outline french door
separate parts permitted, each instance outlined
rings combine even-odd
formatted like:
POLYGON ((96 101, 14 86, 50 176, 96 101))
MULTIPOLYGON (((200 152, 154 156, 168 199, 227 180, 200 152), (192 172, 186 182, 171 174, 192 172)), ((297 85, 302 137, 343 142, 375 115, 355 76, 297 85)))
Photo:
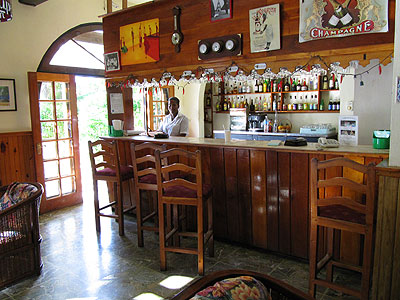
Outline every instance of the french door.
POLYGON ((28 72, 30 104, 33 138, 35 149, 35 160, 37 181, 43 184, 45 190, 40 207, 41 213, 77 204, 82 202, 82 193, 80 169, 78 124, 75 79, 74 75, 41 73, 28 72))

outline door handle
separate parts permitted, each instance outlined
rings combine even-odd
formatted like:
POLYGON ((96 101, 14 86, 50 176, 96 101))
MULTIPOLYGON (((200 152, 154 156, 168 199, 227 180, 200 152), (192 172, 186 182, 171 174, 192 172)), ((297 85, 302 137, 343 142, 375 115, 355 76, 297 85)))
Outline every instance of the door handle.
POLYGON ((41 143, 37 143, 36 147, 37 149, 37 154, 40 155, 42 154, 42 147, 41 143))

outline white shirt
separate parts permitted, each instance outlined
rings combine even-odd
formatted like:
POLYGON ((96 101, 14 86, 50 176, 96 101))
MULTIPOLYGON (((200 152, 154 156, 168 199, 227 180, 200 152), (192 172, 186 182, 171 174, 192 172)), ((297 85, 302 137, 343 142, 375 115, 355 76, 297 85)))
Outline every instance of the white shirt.
POLYGON ((182 114, 178 112, 177 116, 173 119, 172 118, 172 114, 167 114, 169 115, 165 116, 163 122, 158 130, 168 134, 170 136, 179 136, 182 134, 188 135, 189 131, 189 121, 187 117, 182 114))

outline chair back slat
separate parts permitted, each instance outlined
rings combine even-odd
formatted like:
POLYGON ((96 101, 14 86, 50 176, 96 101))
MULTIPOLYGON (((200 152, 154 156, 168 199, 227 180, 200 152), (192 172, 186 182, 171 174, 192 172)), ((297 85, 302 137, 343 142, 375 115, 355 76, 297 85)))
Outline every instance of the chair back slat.
POLYGON ((139 178, 146 175, 157 175, 157 173, 155 168, 147 168, 142 170, 141 170, 137 172, 137 175, 139 178))
POLYGON ((366 194, 367 189, 366 185, 358 183, 350 179, 342 177, 334 177, 336 178, 332 178, 318 181, 317 186, 318 188, 335 187, 342 187, 350 189, 360 193, 366 194))
POLYGON ((194 167, 192 167, 182 163, 173 163, 173 164, 166 166, 162 167, 162 172, 163 174, 167 174, 171 172, 178 171, 183 172, 189 175, 194 175, 196 172, 196 168, 194 167))
POLYGON ((366 206, 350 198, 346 197, 342 197, 336 196, 338 197, 332 197, 318 200, 318 205, 319 207, 323 206, 336 205, 341 205, 346 206, 358 212, 365 214, 366 212, 366 206))
POLYGON ((183 186, 190 189, 195 190, 197 190, 197 184, 181 178, 175 178, 170 180, 164 181, 162 183, 163 188, 165 188, 177 186, 183 186))
POLYGON ((118 150, 118 144, 114 141, 109 142, 104 140, 98 140, 94 142, 88 141, 89 153, 92 169, 92 173, 94 178, 98 175, 97 172, 104 168, 108 168, 115 171, 117 178, 121 178, 120 168, 120 164, 118 150))

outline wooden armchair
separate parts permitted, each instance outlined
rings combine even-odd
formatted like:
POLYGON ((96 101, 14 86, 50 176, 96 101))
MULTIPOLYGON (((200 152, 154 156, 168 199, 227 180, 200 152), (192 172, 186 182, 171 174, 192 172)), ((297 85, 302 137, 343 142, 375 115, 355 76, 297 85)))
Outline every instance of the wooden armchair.
POLYGON ((9 186, 0 187, 0 198, 7 192, 7 196, 13 193, 11 197, 0 199, 1 203, 0 209, 0 289, 16 281, 34 274, 40 275, 42 265, 40 251, 40 247, 41 237, 39 233, 39 224, 38 215, 41 197, 43 192, 42 186, 38 183, 20 184, 22 183, 14 183, 9 186))

